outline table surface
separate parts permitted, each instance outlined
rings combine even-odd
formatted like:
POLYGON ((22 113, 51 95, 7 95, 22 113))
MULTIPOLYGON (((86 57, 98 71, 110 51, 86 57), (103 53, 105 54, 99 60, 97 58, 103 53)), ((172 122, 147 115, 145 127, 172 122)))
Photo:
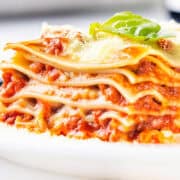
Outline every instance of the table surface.
MULTIPOLYGON (((80 13, 64 15, 63 14, 55 15, 47 15, 35 17, 36 16, 26 17, 28 16, 22 17, 16 17, 0 18, 0 47, 2 47, 5 42, 10 42, 22 40, 31 39, 38 37, 41 27, 41 22, 47 22, 50 24, 71 24, 80 28, 86 29, 91 22, 96 21, 100 21, 105 19, 116 12, 113 10, 109 10, 105 13, 102 11, 97 13, 97 12, 92 13, 80 14, 80 13)), ((61 179, 68 180, 75 180, 80 178, 65 177, 55 174, 54 174, 21 166, 0 158, 0 179, 5 180, 25 180, 23 179, 29 180, 36 179, 40 180, 43 176, 43 180, 57 180, 61 179)), ((140 8, 139 10, 135 10, 135 12, 139 13, 148 17, 153 18, 164 21, 168 19, 164 9, 159 6, 157 7, 149 7, 148 9, 144 8, 140 8)), ((7 57, 1 51, 0 55, 1 59, 5 59, 7 57)))

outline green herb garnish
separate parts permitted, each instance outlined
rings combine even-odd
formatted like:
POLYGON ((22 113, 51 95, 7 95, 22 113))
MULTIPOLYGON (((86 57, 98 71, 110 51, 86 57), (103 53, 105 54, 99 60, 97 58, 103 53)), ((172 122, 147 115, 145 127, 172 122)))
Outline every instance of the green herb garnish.
POLYGON ((137 15, 131 12, 121 12, 123 13, 118 13, 113 16, 105 22, 101 24, 96 22, 91 24, 89 29, 89 33, 95 38, 97 37, 97 33, 101 32, 105 32, 119 35, 127 37, 136 39, 137 40, 141 40, 146 41, 150 40, 151 41, 155 41, 162 37, 159 33, 161 29, 161 26, 155 22, 154 22, 139 15, 137 15))

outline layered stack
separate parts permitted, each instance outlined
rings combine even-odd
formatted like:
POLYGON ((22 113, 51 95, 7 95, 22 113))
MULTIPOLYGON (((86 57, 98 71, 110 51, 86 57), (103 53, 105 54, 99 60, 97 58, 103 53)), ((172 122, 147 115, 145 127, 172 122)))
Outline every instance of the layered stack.
POLYGON ((179 51, 179 46, 173 47, 173 43, 166 39, 162 39, 155 45, 139 43, 130 39, 113 34, 98 39, 94 39, 76 30, 66 27, 55 27, 47 26, 39 39, 17 43, 13 43, 7 44, 6 49, 11 49, 15 51, 15 54, 10 61, 3 61, 0 65, 2 72, 3 85, 0 90, 0 121, 19 128, 25 128, 31 131, 39 133, 48 131, 53 135, 61 135, 83 139, 92 138, 98 138, 104 141, 122 141, 150 143, 161 143, 172 142, 176 140, 176 136, 180 131, 180 62, 177 55, 179 51))

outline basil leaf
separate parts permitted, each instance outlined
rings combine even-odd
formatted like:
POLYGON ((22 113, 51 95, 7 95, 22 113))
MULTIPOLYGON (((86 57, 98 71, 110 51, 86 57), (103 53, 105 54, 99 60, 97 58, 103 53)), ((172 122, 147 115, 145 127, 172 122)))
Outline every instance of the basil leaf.
POLYGON ((137 15, 131 12, 121 12, 123 13, 118 13, 113 16, 105 22, 101 24, 96 22, 97 23, 92 23, 90 26, 90 31, 89 29, 90 34, 94 37, 96 37, 96 33, 101 32, 106 32, 124 36, 141 40, 156 40, 159 38, 160 38, 159 32, 161 28, 160 25, 154 22, 139 15, 137 15))
POLYGON ((99 23, 92 23, 91 25, 90 23, 89 32, 93 37, 94 39, 96 36, 96 34, 99 30, 101 26, 101 24, 99 23))

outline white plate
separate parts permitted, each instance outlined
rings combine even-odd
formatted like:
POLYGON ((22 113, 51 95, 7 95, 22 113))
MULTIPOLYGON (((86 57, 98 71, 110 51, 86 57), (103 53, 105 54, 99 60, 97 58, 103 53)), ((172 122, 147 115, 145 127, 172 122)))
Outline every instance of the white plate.
POLYGON ((154 179, 163 180, 180 180, 180 174, 179 167, 180 159, 180 145, 147 145, 112 143, 108 143, 97 140, 79 140, 69 139, 62 137, 51 137, 47 134, 35 135, 37 134, 29 133, 24 130, 17 130, 14 128, 9 128, 1 124, 0 129, 0 156, 7 159, 27 166, 67 175, 72 176, 76 176, 84 178, 91 178, 95 179, 99 178, 129 180, 156 180, 154 179))
MULTIPOLYGON (((60 175, 59 173, 52 173, 47 171, 39 170, 41 169, 36 169, 28 167, 22 166, 22 164, 18 164, 11 161, 9 161, 5 159, 0 158, 0 179, 3 180, 43 180, 41 179, 46 180, 81 180, 78 178, 72 177, 68 176, 68 177, 64 175, 60 175)), ((84 180, 83 178, 82 180, 84 180)))

